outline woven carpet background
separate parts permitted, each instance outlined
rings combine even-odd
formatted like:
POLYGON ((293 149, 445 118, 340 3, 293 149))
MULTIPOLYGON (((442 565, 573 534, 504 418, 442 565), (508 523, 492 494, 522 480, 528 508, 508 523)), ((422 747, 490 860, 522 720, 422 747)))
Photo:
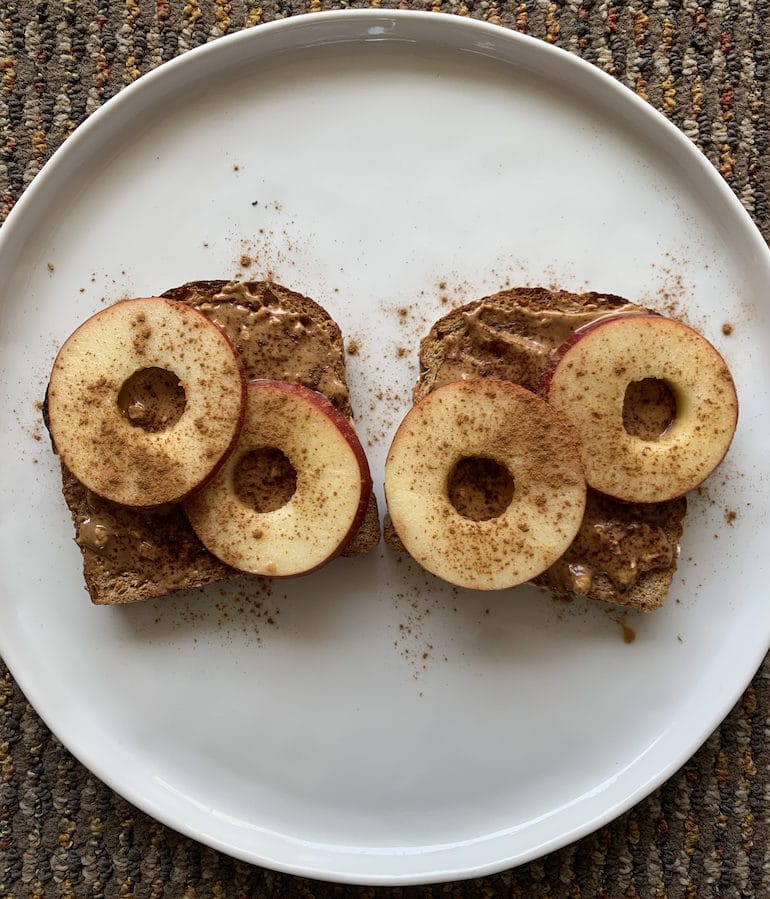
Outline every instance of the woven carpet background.
MULTIPOLYGON (((581 841, 536 862, 499 875, 449 885, 377 890, 327 884, 255 869, 180 836, 132 807, 93 777, 51 736, 0 663, 0 897, 66 896, 123 897, 393 896, 648 897, 770 897, 770 666, 767 661, 735 708, 697 754, 661 788, 618 820, 581 841)), ((481 19, 555 43, 605 70, 657 107, 703 150, 769 238, 768 185, 770 162, 766 111, 769 92, 770 0, 619 0, 397 0, 373 0, 372 6, 438 10, 481 19)), ((0 205, 3 218, 56 147, 96 108, 141 74, 195 46, 236 30, 300 13, 367 4, 310 0, 265 0, 261 2, 100 0, 2 3, 0 9, 0 205)))

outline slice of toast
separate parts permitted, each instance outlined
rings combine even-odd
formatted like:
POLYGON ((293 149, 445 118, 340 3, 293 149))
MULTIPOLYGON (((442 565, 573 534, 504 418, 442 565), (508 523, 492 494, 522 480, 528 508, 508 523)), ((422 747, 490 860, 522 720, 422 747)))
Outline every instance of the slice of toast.
MULTIPOLYGON (((415 403, 440 385, 461 379, 491 377, 507 379, 536 392, 552 352, 578 328, 604 315, 620 313, 648 313, 652 311, 611 294, 587 293, 580 294, 536 288, 518 288, 506 290, 454 309, 436 322, 419 346, 420 376, 413 393, 415 403)), ((686 498, 648 505, 620 503, 603 496, 589 488, 585 515, 579 533, 564 556, 532 582, 559 594, 577 594, 647 611, 655 609, 665 601, 675 571, 686 508, 686 498)), ((667 411, 648 399, 627 410, 638 426, 655 428, 657 411, 662 417, 667 411)), ((406 552, 386 514, 385 541, 395 551, 406 552)))
MULTIPOLYGON (((199 542, 179 504, 151 510, 124 507, 97 496, 87 489, 62 465, 63 493, 73 519, 77 543, 82 553, 85 584, 94 604, 101 605, 132 602, 162 596, 177 590, 200 587, 244 575, 219 561, 199 542)), ((196 281, 167 291, 163 296, 193 306, 219 325, 226 333, 239 353, 248 379, 265 378, 299 383, 325 394, 342 413, 352 420, 352 410, 345 374, 345 352, 340 328, 323 308, 313 300, 271 282, 196 281)), ((380 526, 376 498, 372 492, 364 521, 341 554, 351 557, 371 550, 380 540, 380 526)))

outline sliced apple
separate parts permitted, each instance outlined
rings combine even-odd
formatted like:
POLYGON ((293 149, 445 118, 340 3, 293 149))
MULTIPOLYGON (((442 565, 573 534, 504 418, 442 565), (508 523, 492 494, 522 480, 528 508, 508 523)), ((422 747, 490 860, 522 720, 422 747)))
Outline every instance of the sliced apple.
POLYGON ((682 496, 706 479, 719 464, 730 446, 737 425, 738 401, 733 381, 724 359, 706 339, 685 324, 655 314, 606 318, 578 332, 556 351, 554 363, 545 374, 542 390, 548 401, 572 421, 580 437, 581 454, 589 486, 607 495, 623 501, 645 503, 660 502, 682 496), (628 433, 623 423, 623 405, 629 385, 653 378, 666 383, 674 398, 677 412, 666 430, 653 440, 628 433))
POLYGON ((96 494, 127 506, 148 507, 180 500, 208 481, 228 454, 239 434, 245 407, 245 382, 236 352, 224 333, 196 310, 175 301, 153 297, 120 301, 89 318, 63 344, 54 362, 48 390, 48 415, 52 439, 59 456, 75 477, 96 494), (162 409, 147 409, 142 401, 131 398, 132 384, 142 398, 148 397, 162 409))
POLYGON ((567 420, 538 396, 508 381, 491 378, 453 382, 434 390, 414 406, 397 429, 385 465, 385 495, 393 526, 409 554, 426 569, 454 585, 482 590, 500 589, 515 586, 541 573, 563 554, 580 528, 587 494, 575 433, 567 420), (462 514, 452 503, 449 486, 457 466, 468 460, 490 460, 508 471, 514 483, 509 505, 495 516, 479 521, 462 514))
POLYGON ((185 502, 185 510, 196 535, 212 554, 238 570, 258 575, 285 577, 308 573, 328 562, 343 550, 361 523, 367 507, 372 484, 366 455, 350 423, 323 395, 301 385, 269 380, 257 380, 248 383, 246 414, 237 447, 213 480, 185 502), (297 482, 289 499, 277 508, 261 512, 239 494, 236 481, 239 469, 252 453, 264 450, 279 451, 289 462, 297 482))

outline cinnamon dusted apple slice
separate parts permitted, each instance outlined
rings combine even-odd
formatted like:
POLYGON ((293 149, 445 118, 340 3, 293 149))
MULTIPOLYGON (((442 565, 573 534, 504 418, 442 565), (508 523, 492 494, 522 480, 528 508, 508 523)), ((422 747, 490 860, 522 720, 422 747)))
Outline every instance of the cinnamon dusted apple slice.
MULTIPOLYGON (((502 589, 520 584, 540 574, 562 555, 574 538, 582 522, 586 490, 576 437, 569 422, 541 398, 510 381, 491 379, 452 382, 429 393, 410 410, 394 436, 385 465, 385 494, 393 526, 408 552, 427 570, 455 585, 482 590, 502 589), (513 486, 501 497, 482 497, 483 516, 462 507, 457 499, 458 469, 480 472, 494 468, 505 469, 513 486)), ((470 483, 468 493, 478 486, 470 483)))
POLYGON ((246 415, 237 447, 213 480, 185 502, 185 511, 196 534, 209 551, 231 567, 253 574, 284 577, 310 573, 340 554, 359 526, 367 509, 372 484, 366 456, 351 424, 323 395, 301 385, 269 380, 257 380, 248 383, 246 415))
POLYGON ((544 377, 543 391, 549 402, 570 418, 580 437, 581 453, 589 485, 607 495, 623 501, 646 503, 658 502, 682 496, 706 479, 722 460, 731 443, 737 423, 738 402, 732 377, 721 355, 705 338, 683 323, 653 314, 605 318, 579 331, 556 351, 555 362, 544 377), (649 440, 628 432, 623 421, 623 406, 629 387, 651 378, 665 383, 673 395, 676 411, 673 420, 659 437, 649 440))
POLYGON ((153 297, 121 301, 97 313, 81 325, 62 346, 54 362, 47 395, 49 424, 56 451, 74 476, 96 494, 127 506, 144 507, 178 501, 209 480, 227 455, 239 434, 245 406, 245 384, 237 354, 226 336, 197 310, 170 300, 153 297))

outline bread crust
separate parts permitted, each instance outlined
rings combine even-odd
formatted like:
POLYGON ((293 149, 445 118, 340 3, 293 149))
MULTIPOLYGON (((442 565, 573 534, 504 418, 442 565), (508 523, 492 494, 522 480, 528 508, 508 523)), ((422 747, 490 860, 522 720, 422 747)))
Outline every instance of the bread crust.
MULTIPOLYGON (((524 287, 505 290, 455 308, 435 322, 419 346, 419 376, 413 395, 416 403, 450 377, 504 377, 536 392, 552 351, 562 341, 561 323, 555 329, 551 321, 543 329, 553 331, 553 347, 547 339, 542 353, 537 345, 540 338, 533 324, 553 314, 574 317, 576 323, 603 315, 624 312, 648 313, 653 312, 616 295, 593 292, 579 293, 535 287, 524 287), (489 344, 488 353, 478 365, 464 358, 461 348, 471 329, 479 326, 482 312, 487 314, 487 322, 494 322, 494 333, 482 335, 489 344)), ((586 539, 588 530, 611 520, 622 534, 654 533, 678 551, 686 508, 686 498, 648 505, 616 503, 588 488, 589 502, 581 531, 586 539)), ((648 611, 660 607, 667 597, 676 567, 676 551, 669 563, 640 574, 635 583, 625 589, 603 571, 594 572, 585 596, 627 607, 648 611)), ((531 582, 561 595, 575 595, 558 563, 531 582)), ((383 530, 386 544, 396 551, 406 552, 386 513, 383 530)), ((569 560, 569 550, 562 559, 569 560)))
MULTIPOLYGON (((85 523, 97 518, 124 538, 114 540, 110 551, 96 551, 80 540, 85 584, 93 603, 97 605, 121 604, 159 597, 179 590, 195 588, 244 576, 218 560, 199 541, 179 504, 156 510, 143 510, 123 507, 92 495, 62 463, 62 489, 77 535, 85 523)), ((324 346, 324 366, 302 372, 302 384, 322 391, 326 384, 333 382, 336 387, 329 399, 352 421, 352 410, 346 382, 344 344, 341 330, 325 309, 313 300, 273 282, 230 282, 222 280, 188 282, 165 292, 161 295, 200 309, 227 305, 229 285, 237 284, 238 304, 254 311, 267 306, 290 313, 312 326, 313 338, 324 346)), ((379 542, 381 534, 376 495, 371 492, 364 520, 341 554, 350 557, 368 552, 379 542)), ((245 365, 247 378, 272 376, 253 361, 245 365)), ((238 350, 238 336, 230 334, 234 344, 238 350)))

